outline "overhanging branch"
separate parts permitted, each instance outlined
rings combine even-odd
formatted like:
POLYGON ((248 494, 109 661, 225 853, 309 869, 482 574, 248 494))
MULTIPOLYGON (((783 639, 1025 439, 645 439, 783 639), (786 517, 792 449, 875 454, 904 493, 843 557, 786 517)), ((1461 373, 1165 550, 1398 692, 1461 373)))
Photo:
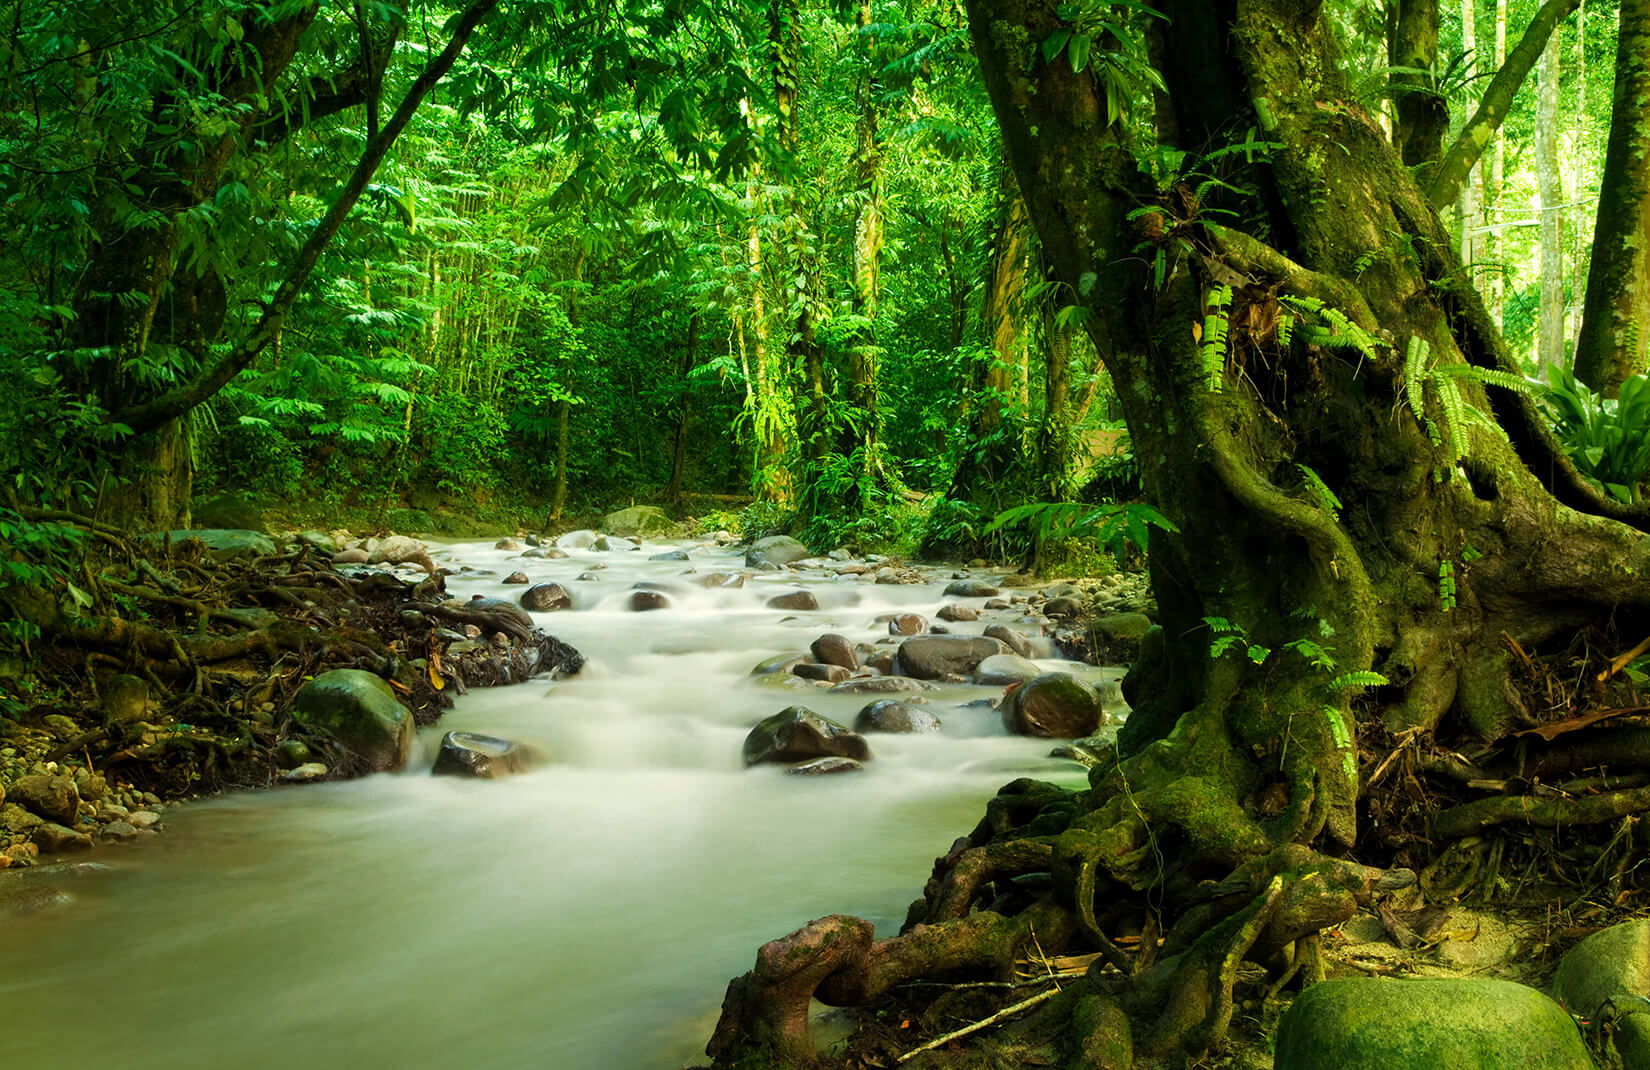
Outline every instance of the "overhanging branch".
POLYGON ((1439 162, 1426 196, 1440 210, 1455 202, 1472 169, 1509 113, 1516 93, 1538 61, 1554 31, 1579 6, 1580 0, 1547 0, 1532 20, 1523 37, 1492 80, 1474 114, 1439 162))
POLYGON ((299 252, 250 334, 223 359, 187 382, 158 397, 115 413, 109 422, 127 425, 135 435, 150 432, 207 401, 254 361, 279 334, 287 314, 318 263, 322 253, 362 195, 386 155, 425 98, 456 61, 480 21, 495 9, 499 0, 474 0, 456 21, 448 45, 430 61, 409 88, 389 122, 368 143, 360 160, 335 201, 299 252))

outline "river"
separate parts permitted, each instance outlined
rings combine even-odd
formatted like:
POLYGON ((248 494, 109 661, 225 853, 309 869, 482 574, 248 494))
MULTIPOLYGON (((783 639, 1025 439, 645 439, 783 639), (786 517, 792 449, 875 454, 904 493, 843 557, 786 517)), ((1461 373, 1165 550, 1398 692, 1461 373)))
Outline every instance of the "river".
MULTIPOLYGON (((388 1067, 565 1070, 669 1070, 700 1061, 728 979, 751 967, 757 946, 827 912, 858 913, 894 934, 938 855, 973 826, 998 786, 1024 774, 1081 786, 1081 767, 1046 757, 1050 742, 1006 736, 994 711, 962 704, 1002 690, 959 685, 928 695, 944 726, 938 734, 869 736, 874 756, 862 774, 790 777, 777 767, 742 768, 740 743, 755 721, 797 702, 846 724, 871 697, 774 690, 751 682, 750 667, 770 655, 800 651, 826 630, 869 642, 888 633, 877 616, 911 609, 934 618, 950 571, 920 585, 877 585, 821 571, 756 573, 743 589, 700 590, 683 571, 738 570, 739 550, 652 541, 639 553, 574 550, 567 560, 525 559, 487 544, 454 544, 441 564, 492 573, 450 576, 452 594, 518 595, 500 581, 511 570, 567 585, 576 607, 535 617, 590 659, 579 677, 473 692, 419 739, 419 752, 405 773, 222 797, 168 809, 163 837, 95 853, 110 869, 61 885, 77 898, 65 908, 0 920, 0 1063, 7 1067, 143 1070, 388 1067), (428 775, 441 733, 457 728, 531 743, 550 759, 535 771, 493 783, 428 775), (626 593, 640 579, 672 584, 671 609, 630 613, 626 593), (801 586, 816 592, 823 608, 803 613, 764 608, 764 599, 801 586), (651 553, 688 548, 692 561, 649 561, 651 553), (573 579, 597 564, 596 580, 573 579)), ((1000 610, 951 629, 970 634, 1015 615, 1000 610)), ((1100 670, 1044 661, 1096 679, 1100 670)))

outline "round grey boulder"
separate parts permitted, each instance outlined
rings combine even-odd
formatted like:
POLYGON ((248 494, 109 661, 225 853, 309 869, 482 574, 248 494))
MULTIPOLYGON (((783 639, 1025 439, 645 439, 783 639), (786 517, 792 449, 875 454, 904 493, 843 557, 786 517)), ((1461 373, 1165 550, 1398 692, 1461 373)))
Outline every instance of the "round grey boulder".
MULTIPOLYGON (((1642 1006, 1645 993, 1650 993, 1650 919, 1639 919, 1618 924, 1589 935, 1563 957, 1553 982, 1553 997, 1575 1013, 1594 1020, 1610 1011, 1612 1002, 1618 1011, 1642 1006)), ((1616 1021, 1611 1039, 1625 1067, 1635 1070, 1650 1068, 1650 1015, 1642 1012, 1625 1014, 1616 1021)))
POLYGON ((595 531, 588 529, 580 529, 565 533, 555 539, 555 546, 564 549, 587 549, 593 546, 598 537, 595 531))
POLYGON ((1005 700, 1002 707, 1004 725, 1011 733, 1037 737, 1073 739, 1089 735, 1106 720, 1100 696, 1093 688, 1075 676, 1062 672, 1051 672, 1039 675, 1018 687, 1005 700))
POLYGON ((1506 981, 1483 979, 1400 979, 1357 977, 1316 983, 1301 993, 1280 1020, 1276 1043, 1275 1070, 1349 1070, 1367 1068, 1399 1070, 1589 1070, 1594 1066, 1573 1020, 1560 1005, 1532 988, 1506 981))
POLYGON ((520 603, 523 608, 533 611, 554 611, 572 608, 573 602, 571 594, 560 583, 543 583, 531 587, 520 595, 520 603))
POLYGON ((948 585, 944 592, 945 596, 960 597, 993 597, 999 594, 999 589, 983 580, 975 579, 959 579, 948 585))
POLYGON ((781 566, 809 558, 811 554, 807 547, 797 540, 788 536, 776 535, 758 540, 746 551, 745 562, 748 567, 760 567, 766 564, 781 566))
POLYGON ((743 763, 748 766, 763 762, 799 762, 821 757, 844 757, 862 761, 870 757, 869 747, 861 736, 805 707, 793 706, 763 720, 752 729, 743 745, 743 763))
POLYGON ((389 684, 373 673, 355 669, 335 669, 319 675, 301 688, 294 698, 292 715, 299 723, 327 729, 375 771, 399 770, 411 753, 414 734, 414 721, 410 712, 400 704, 389 684))
POLYGON ((1041 674, 1042 670, 1032 662, 1016 654, 1006 653, 991 656, 983 660, 974 670, 974 682, 981 685, 994 686, 1004 686, 1030 680, 1041 674))
POLYGON ((527 770, 531 764, 531 755, 527 749, 515 742, 481 734, 454 731, 444 734, 439 752, 432 769, 432 775, 456 775, 476 778, 495 779, 527 770))
POLYGON ((863 707, 855 718, 854 729, 858 732, 923 733, 938 731, 941 725, 940 719, 926 708, 895 700, 879 700, 863 707))
POLYGON ((901 674, 924 680, 943 679, 951 675, 971 673, 984 659, 1005 651, 1003 644, 994 639, 981 637, 931 636, 915 636, 900 644, 897 659, 901 674))

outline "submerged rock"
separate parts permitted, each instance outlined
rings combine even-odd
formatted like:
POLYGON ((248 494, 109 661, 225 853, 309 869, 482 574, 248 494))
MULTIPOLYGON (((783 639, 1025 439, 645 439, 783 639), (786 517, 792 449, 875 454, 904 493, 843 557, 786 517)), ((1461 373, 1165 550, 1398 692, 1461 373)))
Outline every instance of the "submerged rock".
POLYGON ((981 661, 974 671, 974 683, 991 686, 1003 686, 1030 680, 1041 674, 1042 670, 1030 660, 1013 653, 996 654, 981 661))
POLYGON ((935 714, 919 706, 895 700, 880 700, 869 704, 860 710, 854 722, 854 730, 860 732, 921 733, 938 731, 942 723, 935 714))
POLYGON ((788 775, 818 776, 863 771, 864 767, 862 763, 851 758, 839 757, 825 757, 794 766, 786 771, 788 775))
POLYGON ((863 694, 881 694, 938 690, 937 686, 926 681, 895 675, 850 679, 837 684, 830 689, 832 693, 863 694))
POLYGON ((495 737, 453 730, 443 737, 438 755, 432 769, 432 775, 459 775, 480 778, 495 779, 528 770, 532 762, 532 755, 527 749, 515 742, 495 737))
POLYGON ((750 672, 750 676, 763 676, 773 674, 788 674, 798 665, 806 663, 809 659, 806 654, 780 654, 766 659, 754 666, 750 672))
POLYGON ((870 758, 870 750, 865 740, 845 727, 804 707, 792 706, 761 721, 749 733, 743 745, 743 761, 748 766, 763 762, 795 762, 821 757, 844 757, 862 761, 870 758))
POLYGON ((642 589, 633 591, 629 600, 629 607, 631 611, 640 612, 668 609, 671 602, 665 593, 656 590, 642 589))
POLYGON ((404 765, 411 752, 414 730, 413 716, 397 699, 389 684, 373 673, 355 669, 336 669, 317 675, 294 696, 292 715, 300 723, 325 728, 376 771, 398 770, 404 765))

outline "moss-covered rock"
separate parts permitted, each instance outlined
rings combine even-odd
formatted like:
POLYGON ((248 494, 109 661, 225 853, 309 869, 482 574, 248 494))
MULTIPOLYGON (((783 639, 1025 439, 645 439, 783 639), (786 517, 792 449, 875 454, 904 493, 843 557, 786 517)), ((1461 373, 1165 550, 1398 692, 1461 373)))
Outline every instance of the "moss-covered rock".
POLYGON ((1625 1012, 1613 1030, 1613 1042, 1626 1070, 1650 1070, 1650 1010, 1643 998, 1650 990, 1650 918, 1620 923, 1593 934, 1571 949, 1562 959, 1553 983, 1553 997, 1575 1013, 1592 1019, 1608 1011, 1612 1002, 1617 1013, 1625 1012))
POLYGON ((414 724, 412 714, 397 700, 394 692, 384 680, 369 672, 353 669, 337 669, 318 675, 294 696, 293 718, 301 723, 326 728, 377 771, 399 770, 405 763, 413 746, 414 724))
POLYGON ((617 535, 646 537, 673 534, 676 530, 676 524, 664 510, 658 507, 645 505, 632 507, 607 514, 603 521, 603 528, 617 535))
POLYGON ((757 540, 746 552, 745 561, 747 567, 759 567, 764 564, 782 566, 810 557, 811 553, 806 546, 797 540, 788 536, 778 535, 757 540))
POLYGON ((1001 708, 1005 729, 1016 734, 1050 738, 1077 738, 1089 735, 1106 720, 1103 705, 1098 692, 1076 676, 1062 672, 1048 672, 1030 679, 1007 696, 1001 708))
POLYGON ((743 746, 743 759, 747 766, 763 762, 796 762, 822 757, 844 757, 862 761, 870 758, 870 750, 865 740, 847 728, 804 707, 792 706, 759 722, 748 735, 743 746))
POLYGON ((224 561, 242 558, 274 555, 279 552, 275 542, 268 536, 258 531, 238 529, 182 529, 169 532, 171 543, 176 544, 188 539, 196 539, 205 544, 210 555, 215 560, 224 561))
POLYGON ((1281 1019, 1277 1036, 1275 1070, 1439 1070, 1591 1070, 1593 1065, 1572 1019, 1558 1004, 1532 988, 1500 980, 1347 978, 1315 985, 1303 992, 1281 1019))

